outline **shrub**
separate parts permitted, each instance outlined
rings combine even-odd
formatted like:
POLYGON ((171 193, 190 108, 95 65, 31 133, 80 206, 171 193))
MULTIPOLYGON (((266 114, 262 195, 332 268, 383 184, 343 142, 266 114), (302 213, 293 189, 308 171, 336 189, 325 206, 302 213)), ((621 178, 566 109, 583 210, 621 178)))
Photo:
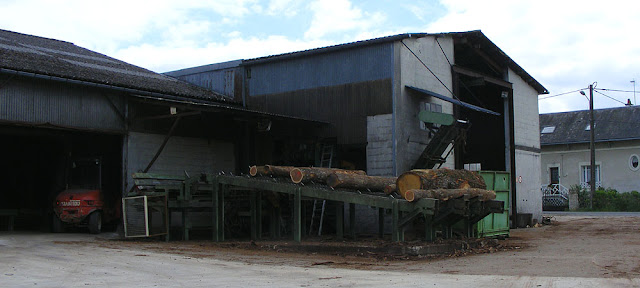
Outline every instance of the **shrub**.
MULTIPOLYGON (((615 189, 609 188, 605 189, 600 186, 595 192, 593 199, 593 206, 592 211, 610 211, 633 212, 640 212, 640 192, 636 191, 618 193, 615 189)), ((577 185, 570 186, 570 192, 578 194, 579 208, 584 209, 588 209, 589 205, 589 197, 590 193, 589 189, 584 189, 577 185)))

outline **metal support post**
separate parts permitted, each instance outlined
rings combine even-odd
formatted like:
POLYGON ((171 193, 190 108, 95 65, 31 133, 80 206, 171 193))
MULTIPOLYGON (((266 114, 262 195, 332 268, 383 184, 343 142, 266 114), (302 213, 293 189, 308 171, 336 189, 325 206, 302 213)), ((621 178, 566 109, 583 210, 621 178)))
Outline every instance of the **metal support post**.
POLYGON ((212 240, 216 242, 220 242, 219 235, 220 226, 219 223, 219 186, 217 182, 217 178, 213 181, 212 188, 212 240))
POLYGON ((355 227, 356 223, 356 214, 355 216, 356 210, 355 212, 356 207, 354 203, 349 203, 349 211, 350 231, 351 237, 354 241, 356 238, 356 231, 355 227))
POLYGON ((338 202, 336 206, 336 235, 338 239, 343 239, 344 237, 344 202, 338 202))
POLYGON ((299 242, 301 242, 301 235, 302 231, 301 222, 301 193, 300 188, 297 188, 294 193, 294 206, 293 204, 294 209, 293 218, 294 216, 293 227, 293 233, 294 241, 299 242))
POLYGON ((399 231, 399 212, 398 201, 394 199, 393 202, 392 207, 392 241, 395 242, 400 242, 399 231))
POLYGON ((257 240, 257 209, 257 192, 254 190, 249 193, 251 193, 250 198, 250 226, 251 240, 257 240))
POLYGON ((378 211, 378 225, 379 233, 378 237, 382 239, 384 236, 384 217, 385 209, 383 208, 379 208, 378 211))
POLYGON ((425 241, 427 241, 432 242, 434 239, 435 230, 433 226, 433 217, 431 216, 426 216, 425 214, 424 218, 425 222, 425 241))

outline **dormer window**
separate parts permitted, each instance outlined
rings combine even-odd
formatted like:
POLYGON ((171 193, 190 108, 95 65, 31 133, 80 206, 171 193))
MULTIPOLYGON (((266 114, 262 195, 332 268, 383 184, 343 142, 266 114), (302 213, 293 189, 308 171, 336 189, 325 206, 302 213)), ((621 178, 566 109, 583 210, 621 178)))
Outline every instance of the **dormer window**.
POLYGON ((554 132, 556 127, 554 126, 547 126, 543 128, 541 132, 543 134, 550 134, 554 132))

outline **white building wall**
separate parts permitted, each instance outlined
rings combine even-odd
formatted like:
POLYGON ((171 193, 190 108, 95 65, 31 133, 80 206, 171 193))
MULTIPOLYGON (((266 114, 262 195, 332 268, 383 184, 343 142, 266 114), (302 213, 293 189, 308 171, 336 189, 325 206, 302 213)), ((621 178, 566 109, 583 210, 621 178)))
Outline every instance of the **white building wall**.
POLYGON ((515 162, 516 166, 515 176, 517 180, 515 185, 516 191, 517 209, 517 213, 532 213, 534 220, 541 221, 542 213, 542 197, 540 177, 541 170, 539 117, 538 108, 538 92, 513 71, 509 68, 508 75, 508 80, 513 84, 514 128, 514 141, 516 148, 515 162))
MULTIPOLYGON (((170 138, 161 154, 148 172, 153 173, 173 175, 184 175, 184 170, 192 177, 197 177, 202 173, 217 173, 221 171, 230 172, 234 171, 235 166, 234 147, 232 143, 211 140, 199 138, 183 137, 175 136, 170 138)), ((128 150, 127 171, 130 173, 127 176, 128 190, 132 184, 131 174, 143 171, 151 160, 164 140, 165 135, 130 132, 128 139, 128 150)))
MULTIPOLYGON (((600 173, 601 186, 605 188, 613 188, 619 192, 640 191, 640 169, 633 170, 629 163, 631 155, 636 155, 640 156, 640 141, 625 141, 609 143, 598 143, 596 146, 596 165, 600 165, 600 173)), ((590 153, 588 144, 573 144, 548 147, 544 147, 541 158, 542 162, 541 169, 541 181, 542 185, 548 185, 550 181, 549 167, 559 167, 559 183, 568 188, 574 185, 579 185, 581 181, 580 166, 586 165, 590 165, 590 153)))
MULTIPOLYGON (((406 86, 413 86, 451 97, 451 93, 438 81, 438 77, 448 88, 452 90, 452 77, 450 65, 447 58, 454 62, 453 38, 447 37, 438 37, 438 41, 447 55, 445 56, 438 45, 435 35, 421 38, 409 38, 402 41, 419 57, 420 61, 400 42, 396 43, 395 52, 400 56, 396 58, 396 71, 400 72, 394 76, 395 117, 396 171, 397 175, 409 170, 418 158, 430 140, 428 132, 421 129, 418 117, 420 102, 424 101, 442 105, 442 113, 453 114, 453 104, 429 96, 419 96, 417 92, 410 95, 406 86), (435 74, 437 78, 432 75, 423 65, 420 60, 426 64, 435 74)), ((443 167, 454 169, 454 153, 451 153, 443 167)))

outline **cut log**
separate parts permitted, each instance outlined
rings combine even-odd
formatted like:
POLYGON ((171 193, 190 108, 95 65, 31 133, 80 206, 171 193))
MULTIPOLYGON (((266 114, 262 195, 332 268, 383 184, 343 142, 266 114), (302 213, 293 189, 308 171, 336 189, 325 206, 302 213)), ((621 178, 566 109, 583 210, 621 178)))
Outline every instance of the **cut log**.
POLYGON ((361 170, 346 170, 333 168, 313 167, 296 167, 290 171, 289 175, 293 183, 309 182, 312 181, 318 182, 325 183, 328 176, 335 173, 344 174, 349 174, 366 175, 366 172, 361 170))
POLYGON ((250 167, 249 172, 250 176, 254 177, 257 176, 266 176, 271 175, 267 173, 269 172, 266 167, 267 166, 257 166, 255 165, 250 167))
POLYGON ((385 194, 387 194, 388 195, 393 193, 396 192, 397 188, 396 190, 396 185, 394 182, 393 184, 387 185, 384 189, 385 194))
POLYGON ((297 167, 291 166, 281 166, 269 165, 265 165, 270 172, 272 176, 281 177, 289 177, 291 171, 297 167))
POLYGON ((470 198, 479 197, 480 201, 494 200, 496 197, 496 193, 493 191, 475 188, 469 188, 465 189, 434 189, 430 190, 412 189, 405 191, 405 200, 412 202, 424 198, 430 198, 437 199, 442 201, 446 201, 450 199, 455 199, 468 194, 470 198))
POLYGON ((396 177, 392 177, 372 176, 353 174, 339 173, 333 173, 327 177, 326 182, 330 187, 335 188, 347 188, 363 190, 367 189, 371 191, 383 191, 387 186, 392 184, 396 182, 396 177))
POLYGON ((262 166, 251 166, 248 173, 252 176, 265 176, 284 177, 288 177, 291 170, 296 167, 290 166, 283 166, 267 165, 262 166))
POLYGON ((405 195, 407 190, 416 189, 426 190, 439 189, 458 189, 473 188, 486 189, 486 185, 483 178, 476 171, 443 169, 427 169, 423 170, 412 170, 404 173, 399 176, 396 182, 397 191, 402 197, 406 199, 405 195))

